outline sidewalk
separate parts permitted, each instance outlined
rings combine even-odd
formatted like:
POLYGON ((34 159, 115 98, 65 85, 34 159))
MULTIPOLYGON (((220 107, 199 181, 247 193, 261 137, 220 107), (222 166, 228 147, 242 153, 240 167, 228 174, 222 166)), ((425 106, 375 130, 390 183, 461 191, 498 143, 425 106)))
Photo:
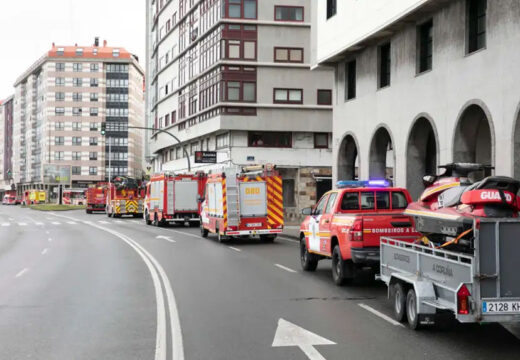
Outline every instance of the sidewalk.
POLYGON ((285 226, 284 227, 283 234, 286 238, 287 237, 295 239, 299 239, 299 235, 300 231, 299 232, 300 226, 296 225, 287 225, 285 226))

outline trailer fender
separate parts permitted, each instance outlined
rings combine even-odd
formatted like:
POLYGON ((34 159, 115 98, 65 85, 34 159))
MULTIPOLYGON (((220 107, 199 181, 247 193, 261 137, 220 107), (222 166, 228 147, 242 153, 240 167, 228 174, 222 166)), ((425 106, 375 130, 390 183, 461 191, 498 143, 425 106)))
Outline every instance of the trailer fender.
POLYGON ((392 292, 393 286, 396 282, 400 282, 406 284, 408 288, 413 287, 415 291, 417 298, 417 303, 418 307, 417 312, 419 314, 435 314, 437 309, 429 305, 425 304, 425 302, 431 302, 436 300, 435 290, 432 282, 427 280, 421 279, 416 276, 412 276, 404 274, 392 274, 390 280, 388 287, 388 295, 390 298, 393 296, 392 292))

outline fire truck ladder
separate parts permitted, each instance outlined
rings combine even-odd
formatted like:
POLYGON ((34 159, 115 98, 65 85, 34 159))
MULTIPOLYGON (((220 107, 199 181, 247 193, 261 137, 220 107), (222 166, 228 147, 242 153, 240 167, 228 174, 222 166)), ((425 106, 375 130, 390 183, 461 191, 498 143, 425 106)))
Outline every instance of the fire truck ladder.
POLYGON ((237 178, 236 173, 230 173, 229 176, 226 176, 227 196, 228 218, 228 226, 239 226, 239 192, 237 178))

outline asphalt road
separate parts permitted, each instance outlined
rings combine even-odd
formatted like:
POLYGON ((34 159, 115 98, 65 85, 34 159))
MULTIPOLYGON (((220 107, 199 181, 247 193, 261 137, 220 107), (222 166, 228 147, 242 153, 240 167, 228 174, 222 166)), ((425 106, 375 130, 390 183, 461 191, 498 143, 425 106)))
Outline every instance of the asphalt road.
POLYGON ((16 207, 0 206, 0 359, 208 359, 212 360, 257 359, 404 359, 519 359, 520 341, 515 335, 519 331, 498 325, 461 325, 447 318, 435 327, 415 332, 393 322, 391 304, 386 298, 386 286, 369 278, 340 289, 332 284, 329 261, 322 261, 315 273, 302 273, 299 263, 298 244, 290 239, 279 239, 273 244, 264 244, 257 241, 235 241, 225 244, 218 243, 215 238, 202 239, 197 229, 180 227, 158 228, 144 225, 141 219, 109 219, 103 214, 87 215, 83 212, 44 213, 16 207), (311 344, 326 344, 299 348, 289 340, 299 330, 311 344), (272 347, 278 327, 279 336, 272 347))

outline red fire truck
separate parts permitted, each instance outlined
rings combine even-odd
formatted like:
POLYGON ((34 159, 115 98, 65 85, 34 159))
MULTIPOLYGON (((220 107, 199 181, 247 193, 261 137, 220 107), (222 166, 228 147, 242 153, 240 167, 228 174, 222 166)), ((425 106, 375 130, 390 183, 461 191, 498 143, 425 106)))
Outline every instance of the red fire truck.
POLYGON ((236 169, 228 169, 221 173, 208 175, 203 206, 201 213, 201 235, 206 238, 210 232, 217 234, 220 243, 230 237, 244 237, 259 236, 263 241, 271 242, 283 231, 284 217, 282 190, 282 180, 273 165, 259 165, 236 169))
POLYGON ((19 198, 18 198, 15 190, 8 190, 10 191, 6 191, 2 200, 2 204, 7 205, 15 205, 20 203, 20 202, 19 198))
POLYGON ((108 186, 106 206, 106 212, 108 217, 120 217, 123 215, 131 215, 134 217, 143 217, 144 191, 141 182, 133 178, 122 176, 116 176, 108 186))
POLYGON ((64 190, 63 191, 63 204, 70 205, 84 205, 86 202, 85 194, 85 190, 83 189, 66 189, 64 190))
POLYGON ((86 191, 86 199, 87 204, 86 213, 91 214, 95 211, 106 211, 106 200, 108 188, 108 183, 99 183, 92 187, 89 187, 86 191))
POLYGON ((200 225, 200 211, 201 205, 199 199, 202 198, 207 177, 202 173, 195 174, 182 174, 176 175, 166 174, 162 174, 151 177, 150 181, 146 186, 145 210, 144 218, 147 225, 163 226, 169 223, 189 223, 191 227, 200 225))

